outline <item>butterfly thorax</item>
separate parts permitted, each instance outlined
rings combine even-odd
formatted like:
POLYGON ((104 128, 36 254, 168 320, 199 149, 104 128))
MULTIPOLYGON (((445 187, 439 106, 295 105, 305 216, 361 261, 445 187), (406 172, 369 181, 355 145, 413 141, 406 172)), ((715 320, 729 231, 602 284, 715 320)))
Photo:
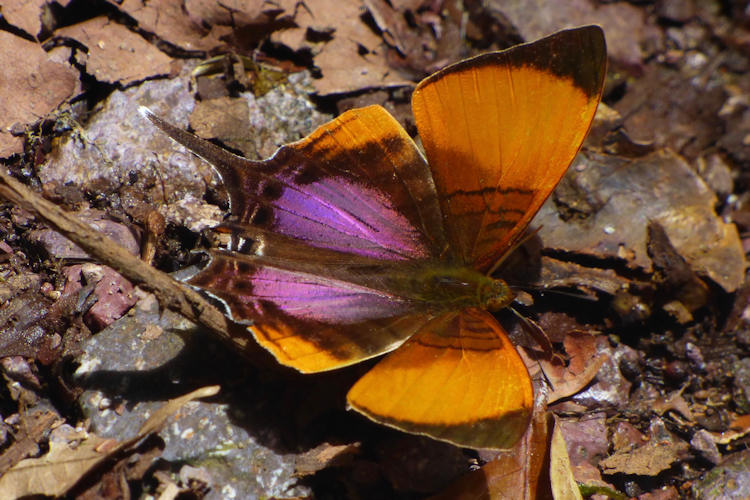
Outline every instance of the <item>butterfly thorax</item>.
POLYGON ((404 285, 409 289, 405 295, 427 303, 432 307, 439 309, 449 309, 454 310, 469 307, 477 307, 492 311, 496 311, 508 306, 514 299, 514 294, 503 280, 491 278, 477 271, 467 267, 447 266, 426 266, 416 271, 404 285))

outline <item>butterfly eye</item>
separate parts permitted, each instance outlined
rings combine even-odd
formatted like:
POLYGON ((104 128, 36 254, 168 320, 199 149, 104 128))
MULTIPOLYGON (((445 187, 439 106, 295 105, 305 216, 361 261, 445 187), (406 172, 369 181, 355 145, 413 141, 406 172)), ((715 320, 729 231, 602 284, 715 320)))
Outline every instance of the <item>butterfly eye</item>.
POLYGON ((503 280, 496 279, 492 279, 484 286, 480 287, 480 303, 488 310, 492 312, 496 312, 506 307, 512 303, 515 297, 514 293, 503 280))

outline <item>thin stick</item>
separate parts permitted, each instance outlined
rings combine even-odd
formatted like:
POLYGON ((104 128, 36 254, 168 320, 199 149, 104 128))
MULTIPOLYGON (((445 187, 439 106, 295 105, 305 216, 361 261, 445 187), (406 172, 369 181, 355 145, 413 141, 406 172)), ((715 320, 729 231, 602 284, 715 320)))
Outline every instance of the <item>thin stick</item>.
POLYGON ((221 312, 193 289, 145 263, 107 237, 56 205, 38 195, 10 176, 0 170, 0 196, 36 215, 50 226, 78 245, 93 258, 117 271, 133 283, 153 293, 164 308, 168 308, 205 327, 247 355, 257 351, 258 347, 245 327, 232 322, 221 312))

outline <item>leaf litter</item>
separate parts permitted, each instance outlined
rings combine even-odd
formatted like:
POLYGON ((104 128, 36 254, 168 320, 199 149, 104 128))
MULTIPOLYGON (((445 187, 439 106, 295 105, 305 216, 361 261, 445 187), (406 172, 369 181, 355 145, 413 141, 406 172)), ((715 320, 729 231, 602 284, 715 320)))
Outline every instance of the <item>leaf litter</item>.
MULTIPOLYGON (((166 223, 152 250, 154 265, 168 272, 198 262, 189 251, 206 244, 199 232, 217 223, 226 204, 220 184, 206 167, 143 127, 134 111, 139 103, 152 107, 172 121, 253 157, 269 156, 281 143, 296 140, 329 117, 315 108, 331 110, 351 102, 381 102, 393 110, 406 109, 410 83, 443 64, 472 53, 538 37, 566 26, 598 21, 606 30, 611 59, 608 92, 586 149, 535 223, 540 229, 536 287, 526 308, 549 337, 560 359, 533 361, 555 386, 553 411, 564 416, 562 431, 572 463, 559 465, 585 484, 635 497, 646 494, 703 496, 712 488, 739 495, 748 484, 743 417, 750 409, 748 301, 744 254, 747 247, 747 179, 749 112, 747 33, 741 12, 730 18, 717 2, 667 2, 652 11, 641 5, 580 0, 565 7, 556 2, 386 2, 205 2, 125 1, 64 26, 59 15, 76 4, 27 2, 22 10, 3 9, 4 18, 19 31, 0 33, 8 62, 0 106, 8 111, 0 135, 0 150, 12 173, 59 204, 77 210, 94 207, 129 229, 139 245, 147 231, 149 214, 157 211, 166 223), (190 77, 199 58, 219 53, 241 55, 254 63, 205 77, 190 77), (243 71, 258 62, 282 75, 306 67, 305 73, 267 80, 263 97, 253 81, 267 69, 243 71), (586 442, 584 429, 611 429, 586 442), (716 482, 716 477, 733 478, 732 489, 716 482), (205 99, 195 100, 196 82, 205 99)), ((153 297, 136 290, 136 305, 116 313, 93 339, 83 318, 98 300, 89 289, 63 294, 80 261, 56 255, 31 232, 50 230, 35 216, 1 205, 3 322, 13 335, 3 338, 4 428, 13 428, 51 404, 46 391, 81 405, 99 433, 138 415, 121 402, 170 399, 171 391, 139 392, 140 370, 154 370, 143 389, 199 379, 231 385, 224 403, 197 411, 195 425, 186 423, 166 441, 218 438, 200 446, 207 454, 197 467, 209 476, 173 467, 172 474, 154 473, 157 485, 182 491, 194 476, 198 494, 215 499, 241 490, 286 497, 345 489, 392 497, 436 493, 452 480, 481 464, 480 491, 494 491, 495 478, 520 465, 497 465, 488 454, 448 450, 362 422, 342 411, 343 390, 357 373, 336 374, 305 381, 248 366, 217 347, 179 359, 186 327, 173 315, 159 316, 153 297), (253 490, 244 490, 211 461, 226 443, 255 443, 257 482, 253 490), (122 376, 109 370, 118 354, 104 355, 126 337, 135 350, 122 376), (204 419, 225 407, 233 411, 229 435, 214 434, 204 419), (97 355, 78 356, 79 376, 68 377, 70 357, 98 340, 97 355), (443 476, 418 475, 431 467, 443 476), (166 362, 170 376, 158 372, 166 362)), ((79 423, 62 407, 43 426, 25 425, 30 433, 4 434, 3 467, 46 456, 40 448, 75 456, 48 438, 53 422, 79 423)), ((98 486, 120 484, 127 471, 113 466, 98 486)), ((167 451, 166 460, 184 460, 179 451, 167 451)))

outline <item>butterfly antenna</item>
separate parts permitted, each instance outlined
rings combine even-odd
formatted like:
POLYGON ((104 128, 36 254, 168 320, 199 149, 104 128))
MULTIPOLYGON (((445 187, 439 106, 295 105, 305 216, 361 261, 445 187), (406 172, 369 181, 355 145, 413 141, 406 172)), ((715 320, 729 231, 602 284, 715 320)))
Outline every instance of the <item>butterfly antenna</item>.
POLYGON ((598 301, 597 297, 580 292, 565 291, 557 289, 525 284, 516 284, 508 283, 508 286, 512 289, 537 292, 542 295, 546 293, 559 295, 592 302, 598 301))
POLYGON ((511 246, 508 251, 503 253, 503 254, 487 272, 487 276, 491 276, 505 261, 509 256, 515 252, 518 248, 522 246, 534 236, 541 230, 542 226, 540 226, 531 231, 526 232, 523 236, 517 239, 511 246))

